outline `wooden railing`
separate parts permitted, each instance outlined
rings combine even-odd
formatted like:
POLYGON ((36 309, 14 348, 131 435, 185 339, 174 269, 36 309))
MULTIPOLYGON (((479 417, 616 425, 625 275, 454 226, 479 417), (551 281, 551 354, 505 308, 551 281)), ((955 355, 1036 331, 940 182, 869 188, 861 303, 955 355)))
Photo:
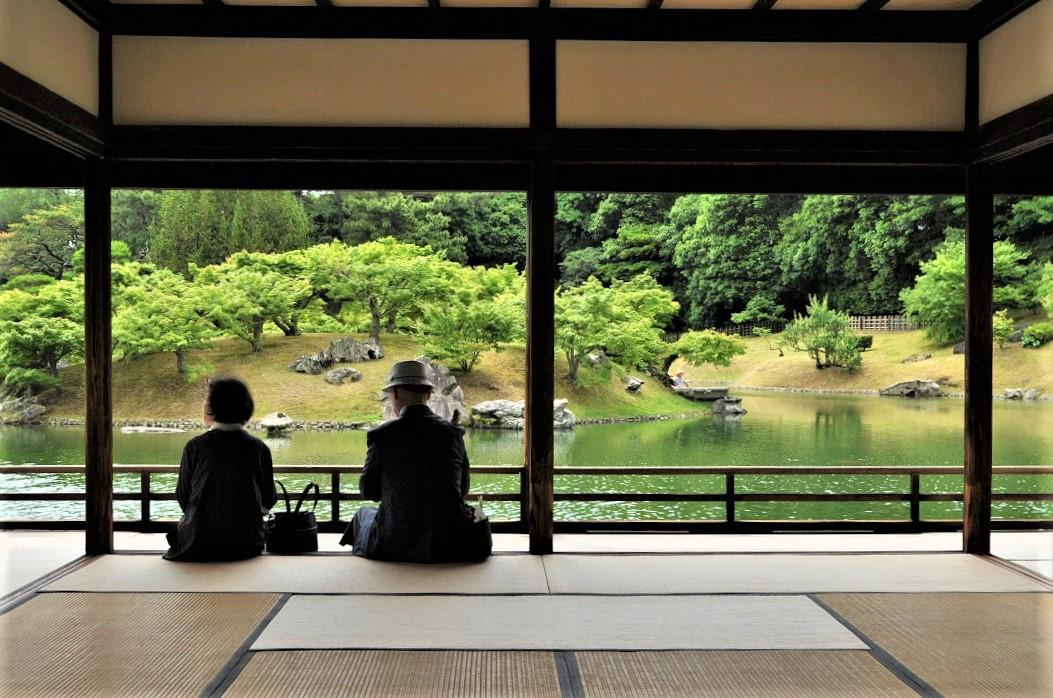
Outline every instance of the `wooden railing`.
MULTIPOLYGON (((671 466, 601 467, 557 467, 555 502, 705 502, 724 503, 722 519, 682 520, 556 520, 556 532, 589 531, 619 531, 754 532, 827 530, 885 532, 960 530, 961 519, 924 519, 921 515, 922 502, 961 502, 961 492, 922 493, 922 477, 942 475, 963 475, 962 468, 947 466, 739 466, 735 467, 671 466), (740 520, 735 506, 741 502, 909 502, 909 518, 882 520, 835 519, 813 520, 740 520), (758 475, 780 477, 821 476, 909 476, 909 491, 868 493, 802 493, 739 491, 737 478, 758 475), (723 478, 723 492, 561 492, 560 479, 565 476, 698 476, 723 478)), ((274 466, 275 475, 288 474, 315 480, 328 487, 321 495, 329 510, 328 520, 319 509, 319 529, 324 532, 341 532, 347 524, 341 516, 341 502, 364 499, 357 491, 346 491, 345 484, 356 490, 358 482, 345 482, 344 476, 360 475, 363 466, 341 465, 286 466, 274 466)), ((139 474, 138 492, 114 492, 114 501, 139 501, 140 520, 115 522, 117 529, 147 532, 170 530, 175 522, 152 518, 151 503, 176 500, 174 492, 152 492, 153 475, 178 473, 177 465, 116 465, 115 474, 139 474)), ((471 474, 517 476, 517 491, 469 493, 468 500, 519 502, 519 519, 493 520, 494 532, 525 532, 528 478, 523 466, 472 466, 471 474)), ((0 492, 0 501, 70 502, 86 500, 84 492, 0 492)), ((0 519, 0 529, 82 529, 85 522, 74 520, 0 519)), ((22 466, 0 466, 0 474, 85 474, 83 465, 47 466, 28 465, 22 466)), ((1041 519, 994 519, 993 529, 1053 528, 1053 517, 1041 519)), ((995 466, 993 475, 1053 475, 1053 466, 995 466)), ((994 493, 992 501, 1053 501, 1053 492, 994 493)))

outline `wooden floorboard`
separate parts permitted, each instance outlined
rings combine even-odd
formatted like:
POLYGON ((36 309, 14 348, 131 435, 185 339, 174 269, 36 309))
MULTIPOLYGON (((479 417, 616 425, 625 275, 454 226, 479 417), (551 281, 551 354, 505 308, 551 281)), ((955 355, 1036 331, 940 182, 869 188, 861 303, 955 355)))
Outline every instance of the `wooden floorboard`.
POLYGON ((677 652, 578 652, 577 657, 585 690, 590 698, 680 698, 714 696, 827 698, 837 696, 899 697, 908 698, 917 694, 864 651, 719 651, 677 652))
POLYGON ((43 593, 0 617, 0 695, 8 698, 87 696, 198 696, 228 662, 278 600, 278 594, 199 594, 43 593))
POLYGON ((560 693, 555 663, 552 652, 390 651, 282 651, 256 652, 224 695, 233 698, 260 698, 269 696, 295 698, 354 696, 373 698, 406 698, 411 696, 513 698, 559 698, 560 693))
POLYGON ((919 677, 947 696, 1053 696, 1053 594, 924 593, 920 594, 821 594, 820 599, 919 677))

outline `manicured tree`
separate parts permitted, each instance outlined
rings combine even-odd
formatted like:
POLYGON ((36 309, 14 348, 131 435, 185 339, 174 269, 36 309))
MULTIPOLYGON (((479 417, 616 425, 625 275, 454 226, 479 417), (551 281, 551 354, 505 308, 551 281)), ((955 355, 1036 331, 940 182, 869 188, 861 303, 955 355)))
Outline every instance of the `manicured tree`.
POLYGON ((466 373, 472 370, 484 351, 501 351, 502 344, 523 339, 525 329, 525 280, 512 264, 501 267, 488 269, 480 267, 463 270, 455 292, 450 294, 442 305, 436 304, 425 309, 418 327, 425 353, 431 358, 455 362, 460 370, 466 373))
POLYGON ((0 291, 0 371, 6 388, 29 395, 36 391, 57 386, 59 363, 79 355, 83 348, 83 285, 79 276, 33 287, 28 291, 17 289, 0 291))
POLYGON ((628 368, 653 366, 665 348, 661 328, 676 313, 678 306, 669 291, 661 287, 650 277, 640 276, 628 282, 615 281, 610 287, 605 287, 593 277, 580 286, 559 289, 555 301, 555 348, 563 352, 568 364, 568 379, 580 386, 606 378, 604 371, 581 372, 581 363, 589 353, 602 350, 614 361, 628 368))
POLYGON ((450 260, 462 262, 467 259, 466 247, 467 237, 462 231, 450 229, 450 218, 433 208, 431 203, 401 192, 356 192, 345 196, 342 202, 343 208, 342 240, 350 244, 356 244, 388 238, 428 248, 443 254, 450 260))
POLYGON ((994 314, 992 320, 992 327, 993 339, 998 345, 999 349, 1004 349, 1005 344, 1010 343, 1014 328, 1014 324, 1007 311, 1001 310, 994 314))
POLYGON ((194 283, 195 304, 202 309, 206 318, 218 329, 242 339, 251 344, 253 353, 262 352, 263 325, 275 318, 288 317, 302 300, 311 294, 310 284, 304 279, 290 278, 259 263, 248 252, 232 255, 224 264, 201 267, 192 264, 190 268, 194 283))
POLYGON ((767 323, 779 322, 783 320, 785 312, 785 307, 774 300, 770 294, 762 293, 753 297, 748 301, 744 310, 730 316, 731 321, 736 324, 767 323))
MULTIPOLYGON (((954 239, 942 246, 934 258, 921 265, 921 273, 915 280, 914 286, 901 292, 906 313, 913 319, 925 325, 927 335, 933 342, 944 343, 956 341, 965 335, 965 243, 954 239)), ((995 241, 993 251, 993 270, 994 280, 993 301, 995 310, 1026 310, 1035 304, 1037 292, 1037 268, 1027 263, 1028 253, 1008 241, 995 241)))
POLYGON ((386 238, 345 248, 327 268, 328 279, 320 281, 331 299, 358 304, 370 316, 370 336, 378 341, 385 321, 387 332, 397 330, 399 317, 406 319, 419 315, 421 309, 433 303, 440 303, 449 294, 457 267, 425 247, 400 242, 392 238, 386 238))
POLYGON ((82 197, 71 197, 52 206, 27 213, 18 222, 12 223, 0 235, 0 276, 9 277, 24 274, 44 274, 60 280, 65 273, 73 269, 73 253, 83 244, 84 232, 84 210, 82 197))
POLYGON ((813 296, 810 300, 806 315, 796 314, 794 320, 783 332, 781 341, 783 345, 795 351, 807 353, 814 361, 817 369, 841 367, 853 370, 860 368, 862 361, 862 353, 859 346, 858 335, 850 328, 850 319, 848 315, 830 308, 827 299, 813 296))
POLYGON ((216 331, 205 318, 205 309, 199 305, 201 295, 193 293, 190 285, 181 275, 149 265, 136 265, 128 271, 135 274, 134 281, 124 288, 112 322, 113 349, 127 358, 161 352, 171 352, 175 355, 177 372, 187 374, 187 354, 190 349, 206 347, 216 331))
POLYGON ((628 280, 640 274, 647 274, 667 286, 672 283, 675 272, 672 259, 674 247, 668 243, 672 237, 669 225, 661 224, 626 223, 619 228, 615 237, 605 240, 602 244, 602 260, 598 270, 601 277, 608 280, 619 279, 628 280))

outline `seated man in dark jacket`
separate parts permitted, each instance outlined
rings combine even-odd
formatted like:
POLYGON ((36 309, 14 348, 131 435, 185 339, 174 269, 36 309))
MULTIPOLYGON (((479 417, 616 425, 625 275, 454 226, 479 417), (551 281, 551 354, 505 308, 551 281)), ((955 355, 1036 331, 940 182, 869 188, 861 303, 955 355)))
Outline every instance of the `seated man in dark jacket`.
POLYGON ((276 500, 271 453, 262 441, 245 431, 244 425, 252 415, 254 404, 247 386, 236 378, 211 380, 204 406, 204 423, 210 430, 188 441, 183 451, 176 491, 177 499, 184 513, 175 531, 168 534, 170 548, 164 556, 168 560, 212 561, 244 559, 262 554, 266 537, 264 518, 276 500))
POLYGON ((463 502, 469 488, 469 463, 463 441, 463 430, 433 413, 427 405, 433 386, 427 378, 424 364, 417 361, 401 361, 394 365, 384 390, 389 392, 399 417, 368 432, 366 461, 359 485, 363 497, 380 502, 380 507, 364 506, 360 508, 341 540, 342 545, 353 545, 352 554, 375 559, 427 562, 483 559, 490 553, 490 537, 484 525, 473 523, 473 510, 463 502))

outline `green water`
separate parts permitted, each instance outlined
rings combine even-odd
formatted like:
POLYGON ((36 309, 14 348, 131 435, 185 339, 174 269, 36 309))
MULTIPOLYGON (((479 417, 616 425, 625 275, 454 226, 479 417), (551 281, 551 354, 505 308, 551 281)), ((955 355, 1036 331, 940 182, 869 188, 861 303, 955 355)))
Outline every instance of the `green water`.
MULTIPOLYGON (((659 422, 585 426, 555 435, 556 465, 592 466, 729 465, 811 465, 830 466, 961 465, 963 402, 956 399, 917 400, 854 396, 830 396, 759 393, 743 396, 749 414, 739 420, 706 417, 659 422)), ((1053 465, 1053 402, 1017 403, 996 401, 994 412, 994 461, 996 465, 1053 465)), ((0 427, 0 464, 83 464, 83 430, 77 429, 0 427)), ((297 432, 286 438, 267 440, 277 464, 361 464, 365 451, 365 432, 297 432)), ((723 517, 723 504, 664 502, 558 502, 557 519, 698 519, 723 517)), ((907 492, 907 476, 834 476, 739 476, 735 482, 739 492, 907 492)), ((723 492, 723 478, 715 476, 557 476, 556 491, 609 492, 723 492)), ((749 503, 738 503, 738 518, 908 518, 908 503, 749 503)), ((115 461, 128 464, 177 464, 183 444, 192 434, 116 434, 115 461)), ((473 465, 521 464, 523 447, 521 432, 469 430, 465 440, 473 465)), ((60 475, 0 475, 0 491, 76 491, 83 488, 83 477, 60 475)), ((82 518, 83 503, 0 502, 0 518, 82 518)), ((1053 492, 1053 476, 996 476, 996 492, 1053 492)), ((996 502, 994 516, 1053 518, 1053 502, 996 502)), ((476 475, 472 485, 486 492, 516 491, 517 477, 476 475)), ((922 479, 923 492, 953 492, 961 490, 960 476, 927 476, 922 479)), ((923 503, 923 519, 960 516, 959 503, 923 503)), ((493 503, 488 506, 495 518, 516 517, 517 503, 493 503)), ((138 518, 138 503, 117 502, 118 518, 138 518)), ((117 476, 115 491, 136 491, 138 476, 117 476)), ((155 518, 178 516, 173 504, 154 503, 155 518)), ((174 477, 155 477, 154 491, 173 491, 174 477)), ((349 502, 341 516, 350 517, 352 506, 349 502)), ((285 477, 295 487, 301 480, 285 477)))

